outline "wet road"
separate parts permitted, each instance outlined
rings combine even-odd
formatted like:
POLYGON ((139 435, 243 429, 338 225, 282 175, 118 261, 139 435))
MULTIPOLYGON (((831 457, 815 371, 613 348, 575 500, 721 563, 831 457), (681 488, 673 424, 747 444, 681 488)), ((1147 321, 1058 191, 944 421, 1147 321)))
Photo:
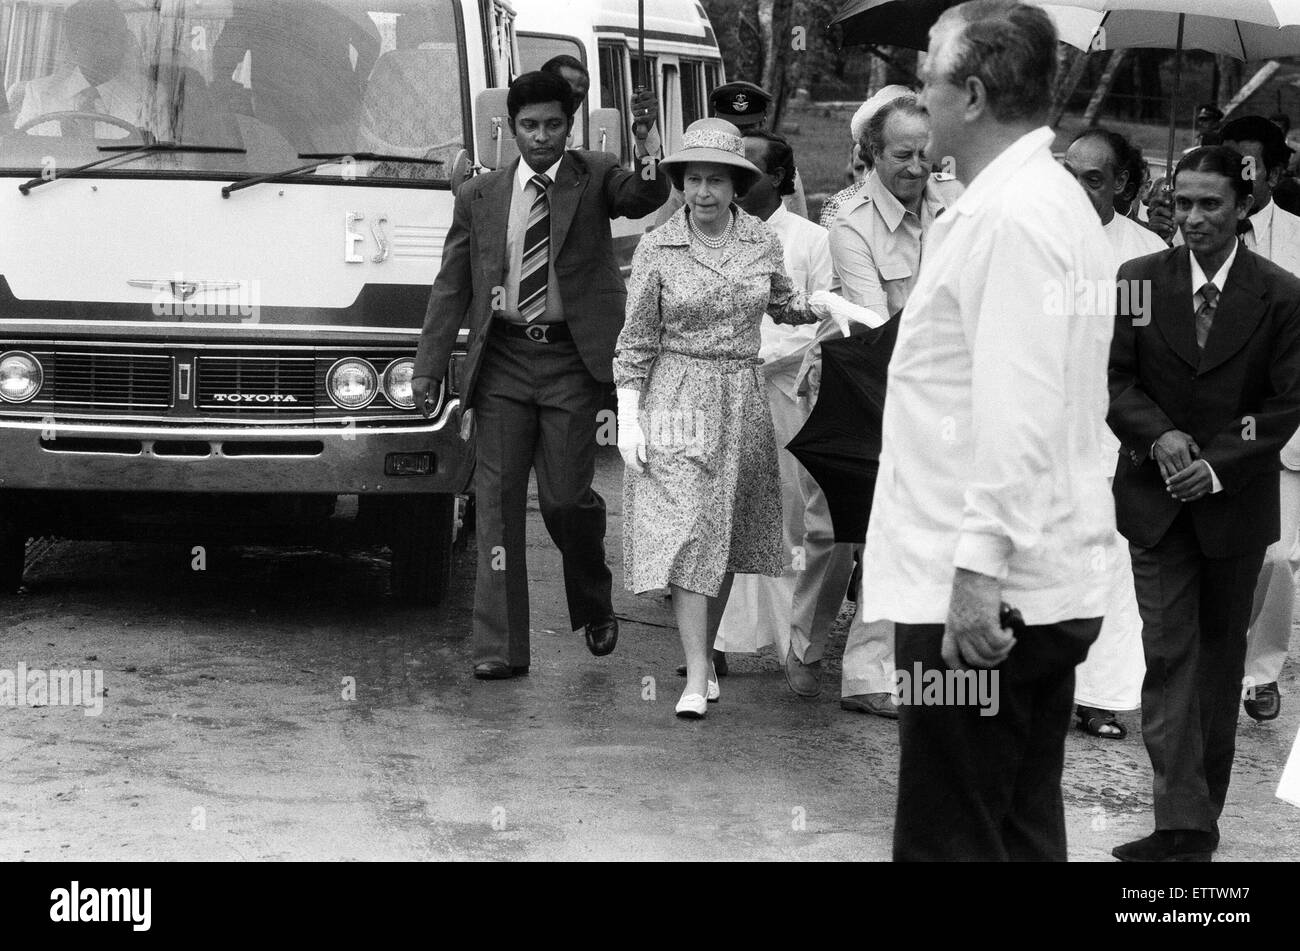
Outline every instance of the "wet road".
MULTIPOLYGON (((888 859, 898 750, 895 723, 838 709, 838 655, 850 614, 841 614, 822 698, 805 702, 790 693, 774 657, 733 657, 722 700, 701 723, 675 719, 680 648, 666 603, 620 592, 621 567, 614 568, 622 637, 614 655, 595 659, 567 628, 556 556, 545 534, 533 495, 530 532, 534 632, 531 677, 481 684, 471 679, 468 646, 473 552, 459 555, 454 594, 437 610, 405 610, 389 598, 386 561, 379 556, 257 549, 209 551, 206 571, 193 571, 189 546, 59 542, 27 570, 28 593, 5 604, 0 668, 103 668, 108 695, 97 718, 68 707, 0 707, 0 860, 220 859, 888 859)), ((1286 755, 1300 725, 1300 691, 1294 659, 1283 674, 1284 715, 1268 726, 1241 718, 1237 766, 1224 819, 1220 860, 1300 859, 1300 810, 1272 796, 1286 755)), ((1067 745, 1066 802, 1072 859, 1107 859, 1111 846, 1150 831, 1150 768, 1136 728, 1123 743, 1071 733, 1067 745)), ((621 555, 619 459, 611 449, 601 460, 598 486, 610 506, 610 559, 621 555)))

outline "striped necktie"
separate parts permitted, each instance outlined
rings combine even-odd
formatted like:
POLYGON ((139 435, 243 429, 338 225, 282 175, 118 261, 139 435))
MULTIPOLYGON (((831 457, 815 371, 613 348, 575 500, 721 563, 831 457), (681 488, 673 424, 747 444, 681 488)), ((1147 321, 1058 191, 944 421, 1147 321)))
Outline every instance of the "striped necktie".
POLYGON ((549 249, 550 227, 548 189, 551 183, 545 174, 536 174, 529 182, 538 192, 529 214, 525 234, 519 285, 519 311, 525 322, 531 322, 542 315, 546 309, 549 278, 549 249))
POLYGON ((1200 290, 1202 301, 1195 314, 1195 324, 1198 349, 1203 350, 1211 330, 1218 299, 1219 291, 1213 283, 1207 282, 1200 290))

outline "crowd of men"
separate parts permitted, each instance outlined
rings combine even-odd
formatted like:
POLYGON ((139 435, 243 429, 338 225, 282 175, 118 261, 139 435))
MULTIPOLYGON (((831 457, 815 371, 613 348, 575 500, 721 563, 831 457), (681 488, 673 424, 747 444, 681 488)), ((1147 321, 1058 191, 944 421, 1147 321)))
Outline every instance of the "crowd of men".
MULTIPOLYGON (((1093 736, 1123 738, 1115 712, 1139 707, 1154 774, 1155 832, 1114 850, 1123 861, 1208 860, 1218 844, 1244 676, 1247 713, 1262 721, 1278 716, 1277 682, 1290 634, 1300 488, 1300 219, 1280 206, 1290 153, 1278 121, 1207 116, 1166 187, 1150 188, 1141 154, 1119 133, 1090 128, 1057 161, 1046 123, 1056 59, 1056 33, 1042 11, 1007 0, 975 0, 946 11, 933 28, 920 92, 890 86, 862 105, 851 126, 863 177, 825 202, 821 226, 807 220, 792 144, 765 126, 770 95, 747 82, 716 89, 712 109, 741 129, 747 158, 765 174, 742 203, 781 238, 788 273, 804 292, 831 291, 890 320, 864 344, 889 351, 880 463, 865 544, 837 542, 822 488, 782 449, 785 534, 801 558, 779 578, 737 578, 713 663, 724 675, 727 653, 775 644, 794 692, 816 697, 828 634, 848 588, 857 605, 844 656, 840 703, 846 710, 900 719, 901 760, 894 853, 897 859, 1065 859, 1066 845, 1060 784, 1071 709, 1093 736), (899 702, 896 672, 1000 674, 998 715, 965 702, 899 702), (1044 310, 1049 293, 1106 288, 1064 315, 1044 310)), ((673 209, 666 180, 566 146, 574 108, 590 85, 580 61, 562 57, 515 83, 509 112, 522 160, 461 189, 416 363, 417 402, 434 390, 460 326, 471 327, 464 402, 478 436, 479 566, 474 625, 475 677, 498 680, 527 674, 529 658, 524 523, 528 471, 536 467, 543 517, 562 554, 571 618, 597 656, 614 650, 618 634, 604 552, 604 502, 591 486, 597 413, 623 306, 605 220, 673 209)), ((778 446, 800 429, 818 399, 818 332, 764 323, 761 354, 778 446)), ((644 92, 632 101, 639 168, 658 105, 644 92)))

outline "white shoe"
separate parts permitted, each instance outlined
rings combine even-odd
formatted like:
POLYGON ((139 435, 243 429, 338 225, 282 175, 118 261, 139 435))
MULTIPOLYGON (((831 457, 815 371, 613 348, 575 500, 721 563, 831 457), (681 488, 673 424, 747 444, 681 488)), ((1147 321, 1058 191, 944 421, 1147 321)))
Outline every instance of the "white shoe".
POLYGON ((707 681, 707 687, 706 700, 710 703, 717 703, 720 699, 720 686, 718 681, 711 679, 707 681))
POLYGON ((707 702, 705 697, 698 694, 688 694, 681 697, 676 706, 675 712, 677 717, 687 719, 702 719, 707 711, 707 702))

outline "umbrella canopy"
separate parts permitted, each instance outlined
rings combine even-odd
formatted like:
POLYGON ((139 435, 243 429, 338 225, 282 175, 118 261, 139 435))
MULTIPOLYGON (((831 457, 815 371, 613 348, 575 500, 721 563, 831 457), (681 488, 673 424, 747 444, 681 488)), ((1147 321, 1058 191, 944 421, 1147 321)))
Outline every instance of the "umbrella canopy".
POLYGON ((1081 49, 1170 48, 1176 51, 1173 94, 1170 99, 1170 109, 1166 169, 1172 168, 1181 70, 1181 51, 1187 47, 1247 59, 1274 58, 1300 54, 1300 0, 1071 0, 1065 3, 1049 3, 1036 0, 1023 1, 1043 8, 1055 22, 1060 39, 1081 49))
POLYGON ((961 0, 848 0, 831 21, 830 25, 840 24, 842 28, 842 45, 878 45, 897 46, 924 51, 928 46, 928 31, 943 11, 957 4, 961 0))
POLYGON ((881 429, 888 365, 901 318, 897 315, 875 333, 821 343, 821 381, 817 401, 805 425, 786 446, 814 478, 826 496, 837 542, 862 543, 865 539, 881 449, 881 429))
POLYGON ((1029 4, 1042 7, 1055 22, 1061 40, 1080 49, 1180 48, 1178 40, 1180 13, 1183 21, 1182 48, 1220 54, 1248 61, 1300 55, 1300 0, 1216 0, 1213 4, 1191 0, 1059 0, 1049 3, 1025 0, 1029 4))

